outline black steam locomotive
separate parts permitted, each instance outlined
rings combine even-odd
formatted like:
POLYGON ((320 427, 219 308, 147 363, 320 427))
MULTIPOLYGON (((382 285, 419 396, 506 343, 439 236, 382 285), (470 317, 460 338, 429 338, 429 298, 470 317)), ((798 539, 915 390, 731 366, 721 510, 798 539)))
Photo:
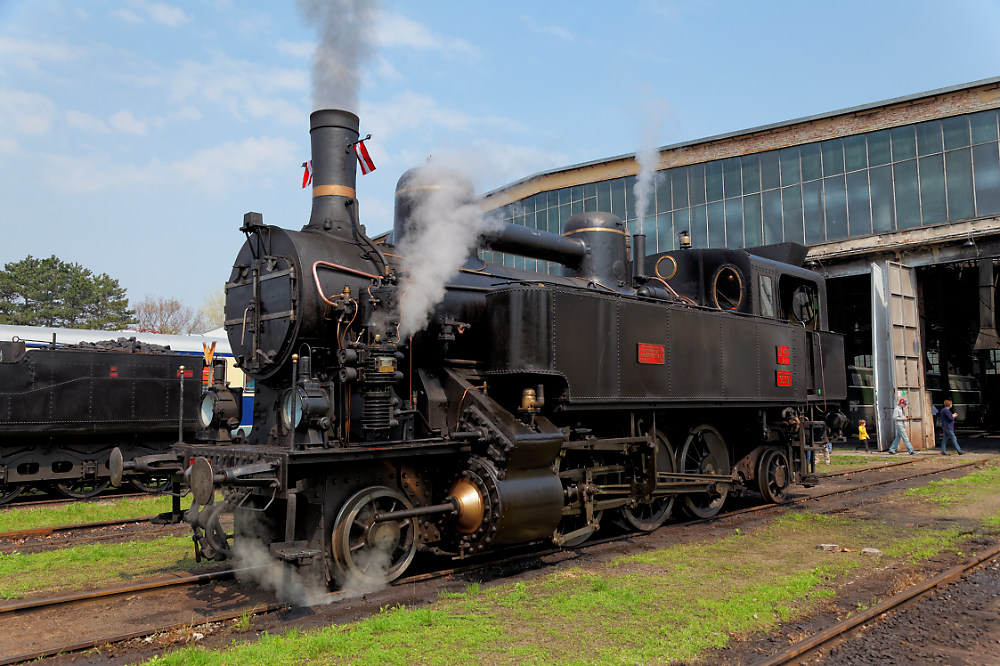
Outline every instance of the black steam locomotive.
MULTIPOLYGON (((202 390, 203 358, 170 352, 167 348, 120 338, 113 341, 63 345, 53 341, 48 348, 28 350, 24 340, 0 341, 0 504, 10 501, 29 487, 51 488, 66 496, 78 499, 97 495, 109 486, 108 456, 116 446, 131 457, 161 453, 180 440, 192 438, 198 428, 197 411, 202 390)), ((156 490, 167 484, 164 476, 134 475, 131 480, 141 490, 156 490)))
POLYGON ((770 502, 781 500, 791 483, 815 483, 811 457, 846 421, 838 410, 846 394, 842 337, 827 330, 824 278, 800 267, 805 248, 789 245, 743 250, 681 250, 645 256, 643 236, 634 237, 633 262, 623 221, 608 213, 584 213, 567 220, 561 236, 507 224, 485 232, 479 247, 562 264, 560 276, 486 263, 474 253, 450 282, 421 331, 400 335, 401 310, 416 287, 400 249, 435 220, 416 214, 426 196, 463 185, 426 178, 416 169, 399 179, 393 245, 373 243, 358 221, 352 144, 358 139, 359 118, 349 112, 326 110, 311 115, 314 184, 312 217, 300 232, 264 224, 259 214, 247 213, 241 230, 246 236, 227 286, 226 325, 237 362, 256 382, 252 432, 245 442, 232 441, 226 424, 239 417, 237 400, 220 380, 203 399, 206 444, 177 447, 174 459, 115 460, 113 471, 171 472, 191 486, 196 503, 184 516, 194 527, 197 556, 222 558, 257 540, 275 557, 332 586, 352 579, 391 581, 405 570, 419 549, 459 557, 538 540, 572 547, 611 523, 629 530, 654 530, 678 507, 692 517, 714 517, 730 493, 756 491, 770 502), (219 516, 234 512, 234 536, 219 516), (226 500, 212 501, 220 488, 226 500))

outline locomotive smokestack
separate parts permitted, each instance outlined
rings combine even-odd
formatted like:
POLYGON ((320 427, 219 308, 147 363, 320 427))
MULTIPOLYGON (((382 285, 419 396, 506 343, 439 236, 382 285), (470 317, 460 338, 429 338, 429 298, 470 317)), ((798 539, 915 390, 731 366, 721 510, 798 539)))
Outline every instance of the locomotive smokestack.
POLYGON ((320 230, 339 236, 350 237, 357 205, 356 196, 356 158, 352 147, 359 137, 359 118, 353 113, 342 110, 317 110, 310 115, 310 125, 313 177, 313 202, 310 220, 304 229, 320 230))

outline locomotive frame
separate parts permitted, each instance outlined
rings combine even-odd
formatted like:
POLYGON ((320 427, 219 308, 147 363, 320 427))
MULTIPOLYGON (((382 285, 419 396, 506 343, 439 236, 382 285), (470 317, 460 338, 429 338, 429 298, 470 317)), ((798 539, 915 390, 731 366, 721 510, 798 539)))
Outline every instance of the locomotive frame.
MULTIPOLYGON (((407 296, 406 241, 435 221, 420 214, 423 197, 446 188, 472 202, 471 186, 414 169, 399 179, 393 245, 376 245, 365 233, 357 214, 353 144, 360 120, 348 111, 323 110, 311 116, 314 180, 312 215, 301 232, 264 224, 260 214, 248 213, 240 230, 247 236, 227 285, 227 330, 238 365, 256 380, 252 432, 246 441, 232 441, 225 432, 238 404, 225 382, 217 381, 203 400, 203 433, 211 443, 177 445, 172 455, 111 461, 116 481, 124 470, 174 474, 175 484, 189 483, 196 503, 182 517, 193 526, 197 556, 222 559, 255 542, 311 580, 341 586, 358 580, 377 585, 400 576, 420 549, 459 558, 516 544, 547 541, 570 548, 609 524, 641 532, 658 528, 677 506, 692 517, 714 517, 730 493, 754 490, 771 502, 781 500, 792 483, 816 483, 812 457, 847 422, 838 409, 846 394, 843 339, 827 329, 824 279, 800 267, 805 248, 788 244, 748 250, 680 250, 646 256, 644 236, 629 237, 623 221, 608 213, 586 213, 569 218, 560 236, 508 224, 483 236, 480 246, 563 264, 560 277, 467 259, 420 332, 400 337, 400 304, 407 296), (232 510, 236 534, 227 532, 219 516, 232 510)), ((182 518, 177 502, 171 519, 182 518)))

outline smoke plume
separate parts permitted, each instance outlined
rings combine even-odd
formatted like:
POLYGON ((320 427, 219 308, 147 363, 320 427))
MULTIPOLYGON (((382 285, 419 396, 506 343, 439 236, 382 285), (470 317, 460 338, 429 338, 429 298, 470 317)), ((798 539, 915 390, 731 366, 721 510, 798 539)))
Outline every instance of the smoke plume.
POLYGON ((261 539, 243 535, 234 542, 234 557, 239 566, 247 569, 238 573, 240 579, 254 581, 263 588, 272 591, 281 602, 299 606, 310 606, 330 603, 335 598, 325 586, 317 583, 309 584, 303 579, 291 564, 282 562, 271 556, 261 539))
POLYGON ((374 0, 298 0, 299 9, 306 21, 316 24, 320 41, 314 56, 313 85, 313 103, 315 109, 338 108, 357 113, 362 64, 373 51, 374 20, 379 4, 374 0))
POLYGON ((411 186, 417 189, 423 188, 428 194, 413 208, 411 230, 401 242, 399 249, 405 258, 402 262, 404 269, 409 275, 400 304, 401 323, 399 329, 400 338, 405 338, 424 328, 433 309, 443 298, 448 280, 457 274, 476 246, 478 237, 502 224, 498 218, 486 215, 477 201, 471 201, 465 195, 464 179, 445 167, 429 164, 418 171, 411 186), (456 187, 448 185, 460 181, 456 187))

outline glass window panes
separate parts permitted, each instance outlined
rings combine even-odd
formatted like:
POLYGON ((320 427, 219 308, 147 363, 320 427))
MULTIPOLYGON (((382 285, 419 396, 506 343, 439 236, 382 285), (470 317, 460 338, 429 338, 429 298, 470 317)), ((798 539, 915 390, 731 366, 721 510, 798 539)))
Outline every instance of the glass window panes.
POLYGON ((919 170, 921 209, 921 216, 922 224, 935 224, 945 221, 947 215, 945 191, 943 155, 939 154, 919 159, 919 170))
POLYGON ((689 204, 693 206, 705 203, 706 199, 706 189, 705 164, 697 164, 688 167, 689 197, 689 204))
POLYGON ((996 141, 998 138, 997 123, 997 112, 993 110, 970 114, 971 135, 972 143, 975 144, 991 141, 996 141))
POLYGON ((895 216, 897 228, 902 229, 920 225, 919 189, 917 175, 917 163, 914 159, 893 164, 893 177, 896 212, 895 216))
POLYGON ((948 219, 953 220, 959 220, 975 217, 971 155, 971 150, 966 148, 961 150, 952 151, 945 153, 945 170, 947 185, 948 219))
POLYGON ((655 229, 650 230, 646 230, 647 238, 654 235, 654 242, 653 246, 656 252, 663 252, 673 249, 673 231, 671 219, 671 214, 668 212, 658 214, 655 219, 655 229))
POLYGON ((993 215, 1000 212, 1000 159, 998 159, 998 144, 990 142, 973 147, 973 166, 977 216, 993 215))
MULTIPOLYGON (((674 211, 673 216, 673 233, 670 242, 669 250, 677 247, 678 235, 683 231, 691 232, 690 223, 690 209, 674 211)), ((694 241, 692 238, 692 245, 695 246, 694 241)))
POLYGON ((759 312, 762 316, 770 317, 774 317, 775 313, 774 304, 773 285, 773 281, 771 277, 766 275, 759 275, 759 299, 760 303, 759 312))
POLYGON ((725 200, 726 247, 733 249, 739 248, 744 246, 743 232, 743 212, 740 198, 734 198, 725 200))
POLYGON ((872 231, 871 203, 869 194, 868 171, 856 171, 848 174, 846 179, 848 207, 848 236, 854 236, 869 235, 872 231))
POLYGON ((781 194, 780 190, 766 190, 762 195, 762 205, 764 244, 769 244, 782 242, 783 238, 782 227, 782 213, 781 194))
POLYGON ((672 201, 670 191, 670 184, 669 171, 660 171, 655 174, 655 191, 656 203, 655 212, 666 212, 672 210, 672 201))
POLYGON ((824 179, 824 205, 826 224, 826 240, 836 240, 848 237, 846 184, 844 175, 824 179))
POLYGON ((744 237, 745 247, 756 247, 763 244, 761 200, 760 194, 754 194, 743 197, 743 209, 744 237))
POLYGON ((802 184, 803 208, 803 220, 806 243, 810 244, 825 241, 823 222, 822 181, 811 181, 802 184))
POLYGON ((890 139, 890 134, 888 130, 881 130, 867 134, 868 156, 868 162, 871 167, 889 164, 891 160, 890 139))
POLYGON ((724 192, 726 199, 742 195, 740 158, 736 157, 723 160, 724 192))
POLYGON ((970 140, 969 117, 963 115, 945 119, 942 122, 944 137, 944 150, 950 150, 966 147, 970 145, 970 140))
POLYGON ((844 173, 844 150, 842 138, 824 141, 821 143, 823 162, 823 175, 826 176, 836 175, 844 173))
POLYGON ((707 206, 707 218, 709 247, 714 248, 723 248, 726 246, 725 211, 725 207, 722 201, 711 202, 707 206))
POLYGON ((706 205, 699 205, 691 208, 690 230, 693 247, 703 248, 708 246, 707 209, 706 205))
POLYGON ((801 186, 796 185, 782 188, 782 201, 784 236, 784 241, 804 244, 803 215, 801 186))
POLYGON ((918 154, 922 156, 940 152, 943 150, 942 141, 942 125, 941 121, 931 121, 916 125, 918 154))
POLYGON ((723 186, 722 163, 716 160, 705 164, 706 172, 706 195, 709 202, 720 200, 723 198, 723 186))
POLYGON ((869 173, 870 195, 872 206, 872 222, 874 233, 892 231, 895 227, 894 221, 895 217, 894 194, 892 179, 892 167, 888 165, 870 169, 869 173))
POLYGON ((683 167, 670 170, 671 189, 674 209, 688 208, 688 196, 687 169, 683 167))
POLYGON ((760 164, 758 155, 746 155, 741 157, 742 185, 744 194, 752 194, 760 191, 760 164))
POLYGON ((801 170, 803 182, 819 179, 822 175, 822 156, 820 144, 813 143, 800 146, 801 162, 801 170))
MULTIPOLYGON (((653 193, 642 226, 652 248, 676 248, 676 233, 687 227, 695 247, 741 247, 786 241, 811 243, 1000 214, 1000 152, 997 109, 882 130, 669 169, 655 173, 653 193)), ((558 234, 570 215, 598 210, 614 212, 638 232, 632 176, 538 193, 494 212, 499 219, 558 234)), ((514 265, 514 258, 484 251, 483 258, 514 265)), ((538 270, 545 270, 550 263, 540 261, 538 270)))
POLYGON ((912 158, 916 156, 916 143, 915 132, 913 126, 896 127, 890 131, 892 148, 891 152, 893 161, 900 161, 912 158))
POLYGON ((866 138, 863 134, 847 137, 843 141, 845 161, 845 171, 852 172, 864 169, 868 166, 867 161, 866 138))
POLYGON ((768 190, 780 187, 780 173, 779 166, 778 151, 768 151, 760 155, 761 173, 761 186, 763 190, 768 190))
POLYGON ((782 185, 792 185, 800 182, 801 178, 798 147, 788 147, 780 150, 779 154, 782 185))

